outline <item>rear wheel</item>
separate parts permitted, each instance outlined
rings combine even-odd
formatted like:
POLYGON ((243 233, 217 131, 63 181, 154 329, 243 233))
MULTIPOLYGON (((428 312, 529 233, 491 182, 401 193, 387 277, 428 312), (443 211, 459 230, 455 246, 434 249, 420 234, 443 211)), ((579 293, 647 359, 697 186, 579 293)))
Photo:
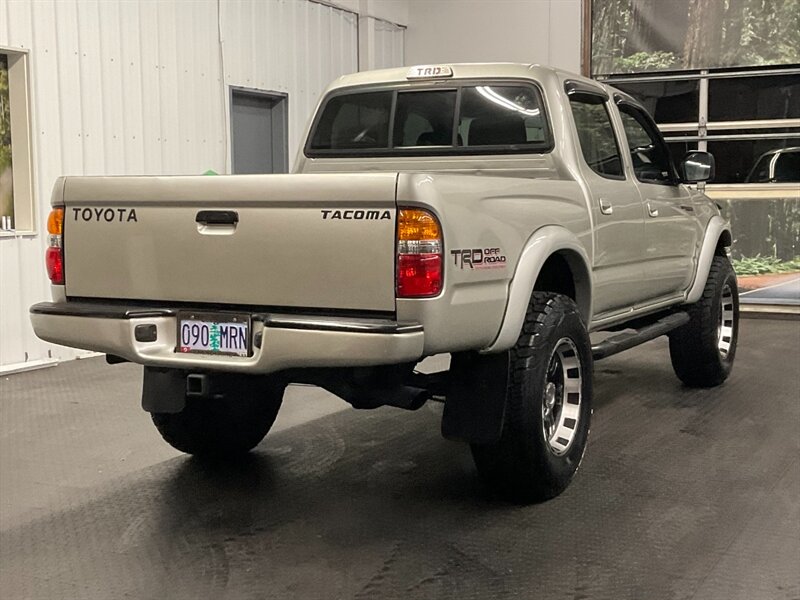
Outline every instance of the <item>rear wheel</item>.
POLYGON ((684 384, 694 387, 711 387, 721 384, 730 374, 735 356, 738 337, 739 303, 736 275, 728 259, 723 256, 715 256, 700 300, 689 307, 690 322, 669 334, 670 355, 674 371, 684 384))
POLYGON ((506 394, 506 411, 501 439, 495 444, 472 444, 473 456, 480 475, 491 487, 510 499, 523 502, 541 501, 557 496, 568 486, 582 459, 588 438, 591 412, 592 359, 589 338, 575 303, 566 296, 545 292, 533 292, 522 333, 511 352, 509 382, 506 394))
POLYGON ((211 398, 187 397, 185 407, 180 413, 151 413, 152 420, 164 440, 176 449, 189 454, 205 457, 222 457, 246 453, 257 445, 272 427, 281 405, 285 384, 263 378, 230 377, 223 387, 224 391, 211 398))

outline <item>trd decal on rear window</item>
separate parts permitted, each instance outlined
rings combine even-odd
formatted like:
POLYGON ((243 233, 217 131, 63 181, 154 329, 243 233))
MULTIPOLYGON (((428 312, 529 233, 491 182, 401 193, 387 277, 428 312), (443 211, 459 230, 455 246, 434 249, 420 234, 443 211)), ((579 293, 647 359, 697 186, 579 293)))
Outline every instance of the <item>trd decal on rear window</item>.
POLYGON ((501 248, 473 248, 469 249, 454 249, 449 252, 454 258, 454 265, 462 269, 468 268, 475 269, 505 268, 506 264, 506 257, 503 253, 501 248))

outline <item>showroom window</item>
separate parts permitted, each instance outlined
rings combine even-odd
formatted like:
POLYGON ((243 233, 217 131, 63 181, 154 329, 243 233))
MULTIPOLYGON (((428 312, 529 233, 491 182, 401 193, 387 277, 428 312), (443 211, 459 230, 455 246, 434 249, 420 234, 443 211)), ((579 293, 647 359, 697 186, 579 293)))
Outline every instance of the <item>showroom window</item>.
POLYGON ((35 229, 35 223, 31 169, 32 165, 31 154, 27 69, 27 54, 0 48, 0 235, 6 235, 10 233, 31 231, 35 229))
POLYGON ((583 66, 586 74, 622 89, 644 105, 666 138, 673 162, 678 163, 689 150, 708 150, 716 159, 716 175, 705 191, 721 208, 733 229, 732 255, 745 302, 800 304, 800 46, 797 35, 797 2, 750 0, 587 0, 584 25, 583 66), (762 293, 760 286, 771 288, 770 294, 762 293))
MULTIPOLYGON (((717 163, 715 184, 762 183, 777 182, 773 179, 754 179, 751 174, 764 157, 796 153, 800 144, 800 68, 789 67, 784 69, 712 70, 689 74, 634 76, 609 76, 603 80, 638 99, 653 115, 665 136, 676 159, 692 149, 708 150, 715 156, 717 163), (658 93, 667 94, 680 89, 679 84, 690 84, 699 90, 696 112, 691 113, 669 100, 677 96, 658 97, 658 93)), ((784 168, 781 182, 800 182, 800 170, 788 174, 784 168)))
POLYGON ((12 183, 13 173, 10 110, 8 67, 8 56, 0 53, 0 229, 5 230, 11 229, 14 215, 13 204, 13 187, 12 183))

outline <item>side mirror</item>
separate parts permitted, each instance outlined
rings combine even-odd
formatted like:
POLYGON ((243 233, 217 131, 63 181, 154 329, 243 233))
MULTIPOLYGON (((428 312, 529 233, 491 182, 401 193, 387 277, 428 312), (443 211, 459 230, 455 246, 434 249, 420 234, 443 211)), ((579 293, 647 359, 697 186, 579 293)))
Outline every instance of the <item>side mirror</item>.
POLYGON ((690 151, 685 156, 679 167, 679 175, 682 182, 687 183, 692 183, 705 182, 713 179, 715 174, 715 159, 711 153, 700 151, 690 151))

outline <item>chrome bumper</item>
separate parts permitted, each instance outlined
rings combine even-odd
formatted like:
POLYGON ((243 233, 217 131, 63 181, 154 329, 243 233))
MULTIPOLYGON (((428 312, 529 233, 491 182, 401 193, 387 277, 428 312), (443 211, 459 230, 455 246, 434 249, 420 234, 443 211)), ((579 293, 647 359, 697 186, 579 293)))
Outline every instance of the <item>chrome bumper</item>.
POLYGON ((129 307, 81 302, 36 303, 30 310, 32 324, 37 337, 49 342, 114 355, 142 365, 182 369, 203 369, 256 374, 265 374, 290 368, 374 366, 416 361, 423 357, 424 329, 418 323, 400 323, 384 319, 363 319, 260 313, 252 313, 253 354, 246 357, 176 353, 177 339, 176 310, 146 307, 129 307), (138 342, 134 332, 137 325, 155 325, 158 337, 152 342, 138 342))

